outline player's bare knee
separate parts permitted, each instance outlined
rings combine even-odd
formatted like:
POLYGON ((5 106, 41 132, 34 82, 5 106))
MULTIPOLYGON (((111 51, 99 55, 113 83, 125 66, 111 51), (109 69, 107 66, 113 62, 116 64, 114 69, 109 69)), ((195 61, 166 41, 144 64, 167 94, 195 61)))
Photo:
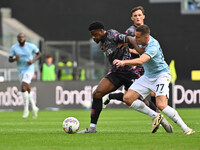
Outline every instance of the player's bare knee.
POLYGON ((155 97, 157 95, 153 92, 152 92, 149 94, 153 97, 155 97))
POLYGON ((22 92, 26 92, 27 91, 27 87, 23 85, 22 84, 21 90, 22 92))
POLYGON ((168 100, 166 96, 160 96, 156 97, 156 103, 157 107, 162 111, 165 107, 166 108, 168 104, 168 100))
POLYGON ((103 96, 102 92, 98 90, 95 90, 93 93, 93 98, 102 98, 103 96))
POLYGON ((161 103, 156 103, 156 104, 158 108, 158 109, 162 111, 165 107, 167 107, 165 104, 161 103))

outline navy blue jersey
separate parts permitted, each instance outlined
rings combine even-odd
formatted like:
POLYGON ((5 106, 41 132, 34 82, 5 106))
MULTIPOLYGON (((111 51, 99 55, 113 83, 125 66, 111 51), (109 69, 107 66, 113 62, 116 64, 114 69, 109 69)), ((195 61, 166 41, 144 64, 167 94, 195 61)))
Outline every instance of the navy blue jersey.
POLYGON ((104 54, 108 59, 111 67, 111 71, 119 71, 128 70, 132 70, 133 67, 131 66, 121 66, 117 68, 114 64, 113 66, 113 61, 116 59, 123 60, 127 60, 131 58, 131 53, 130 55, 129 48, 127 47, 122 48, 118 48, 118 44, 121 43, 125 43, 126 41, 126 35, 122 34, 121 35, 118 31, 111 29, 106 31, 106 37, 104 41, 102 42, 101 40, 100 46, 101 50, 105 53, 104 54))
MULTIPOLYGON (((135 35, 135 30, 138 28, 134 25, 130 26, 125 32, 125 34, 128 36, 130 36, 134 37, 135 35)), ((139 58, 139 55, 135 54, 131 54, 131 56, 134 60, 134 58, 139 58)), ((135 49, 134 48, 130 43, 129 46, 131 49, 135 49)))
POLYGON ((125 32, 125 34, 133 37, 135 36, 135 31, 137 28, 137 27, 133 25, 129 27, 125 32))
MULTIPOLYGON (((129 27, 125 32, 125 33, 127 36, 131 36, 134 37, 135 36, 135 32, 137 28, 135 25, 133 25, 129 27)), ((138 76, 139 77, 144 74, 144 68, 141 66, 136 66, 138 67, 135 66, 134 70, 135 68, 135 72, 138 76)), ((137 58, 139 58, 139 56, 140 55, 131 53, 131 57, 132 59, 137 58)), ((129 43, 129 47, 133 49, 135 48, 130 44, 129 43)))

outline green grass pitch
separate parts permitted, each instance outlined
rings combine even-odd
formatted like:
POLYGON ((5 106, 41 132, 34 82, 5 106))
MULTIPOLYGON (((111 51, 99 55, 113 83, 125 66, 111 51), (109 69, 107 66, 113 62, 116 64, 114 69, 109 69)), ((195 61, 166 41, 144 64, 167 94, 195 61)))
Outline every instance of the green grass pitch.
POLYGON ((132 109, 104 109, 101 114, 97 127, 98 133, 96 134, 68 134, 63 131, 62 127, 62 123, 65 118, 72 116, 77 118, 80 123, 80 130, 84 129, 89 126, 90 118, 90 111, 80 110, 43 111, 39 111, 39 117, 35 120, 33 120, 31 114, 28 119, 22 119, 22 111, 6 112, 0 112, 0 150, 76 150, 132 150, 136 149, 141 150, 172 150, 170 149, 179 150, 200 150, 200 109, 177 109, 177 110, 189 127, 193 128, 196 132, 194 135, 184 135, 181 129, 176 124, 166 117, 168 121, 174 126, 174 134, 166 133, 165 131, 161 126, 157 132, 153 134, 151 132, 151 125, 152 121, 151 118, 132 109))

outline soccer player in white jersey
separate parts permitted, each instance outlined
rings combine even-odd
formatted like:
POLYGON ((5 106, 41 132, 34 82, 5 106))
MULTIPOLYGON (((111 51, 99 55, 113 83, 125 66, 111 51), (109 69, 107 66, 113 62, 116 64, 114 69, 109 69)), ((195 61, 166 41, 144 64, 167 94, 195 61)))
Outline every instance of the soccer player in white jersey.
POLYGON ((31 91, 30 85, 32 78, 34 74, 34 62, 40 58, 41 56, 41 54, 39 50, 34 44, 27 42, 26 43, 26 38, 24 33, 20 33, 17 35, 18 43, 12 46, 11 49, 9 56, 9 62, 13 62, 16 61, 19 77, 21 84, 21 89, 24 101, 24 109, 23 116, 22 116, 24 119, 28 117, 29 115, 29 100, 30 102, 32 107, 33 113, 33 117, 34 119, 37 118, 39 109, 35 104, 31 91), (35 56, 34 58, 34 54, 36 54, 35 56))
MULTIPOLYGON (((144 113, 152 117, 152 116, 156 115, 155 112, 151 111, 139 98, 143 99, 150 94, 151 90, 156 93, 156 103, 158 108, 178 125, 182 128, 183 132, 187 135, 194 134, 195 131, 188 127, 181 118, 176 110, 169 106, 168 107, 169 89, 169 85, 171 77, 169 68, 166 62, 165 62, 163 54, 159 42, 150 35, 150 28, 146 25, 142 25, 136 29, 135 33, 135 37, 136 43, 140 46, 145 49, 145 52, 138 58, 130 60, 114 60, 113 63, 118 67, 126 65, 143 65, 145 72, 143 76, 141 77, 131 85, 128 91, 124 96, 123 99, 126 104, 132 108, 136 110, 144 113)), ((155 121, 152 125, 154 130, 156 124, 157 124, 155 121)), ((126 38, 127 41, 131 40, 130 38, 126 38)))

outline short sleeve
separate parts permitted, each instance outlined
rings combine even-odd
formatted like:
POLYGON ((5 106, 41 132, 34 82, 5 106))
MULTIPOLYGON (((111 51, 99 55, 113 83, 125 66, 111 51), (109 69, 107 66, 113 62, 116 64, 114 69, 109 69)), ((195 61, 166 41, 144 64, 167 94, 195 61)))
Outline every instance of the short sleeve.
POLYGON ((12 57, 16 55, 14 48, 14 46, 12 46, 10 51, 9 56, 12 57))
POLYGON ((38 47, 36 45, 32 44, 31 45, 34 53, 38 53, 39 51, 38 47))
POLYGON ((145 54, 149 55, 152 59, 157 53, 157 48, 154 46, 147 46, 145 50, 145 54))
POLYGON ((111 30, 113 29, 107 31, 108 35, 108 38, 113 40, 114 42, 119 43, 125 43, 126 41, 126 35, 122 34, 115 30, 111 30))
POLYGON ((116 41, 120 43, 126 43, 126 35, 122 34, 118 34, 116 37, 116 41))
POLYGON ((136 29, 134 25, 132 26, 130 26, 125 32, 125 33, 127 36, 131 36, 134 37, 135 35, 135 29, 136 29))
POLYGON ((127 36, 131 36, 134 37, 135 35, 134 31, 132 31, 128 29, 125 31, 125 33, 127 36))

